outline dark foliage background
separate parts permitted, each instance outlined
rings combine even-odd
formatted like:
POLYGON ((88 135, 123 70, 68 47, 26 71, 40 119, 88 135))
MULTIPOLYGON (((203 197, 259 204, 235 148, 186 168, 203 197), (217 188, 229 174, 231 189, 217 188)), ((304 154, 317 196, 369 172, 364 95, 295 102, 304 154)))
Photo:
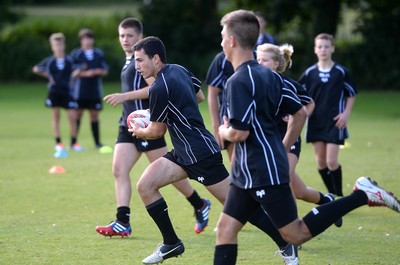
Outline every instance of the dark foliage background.
MULTIPOLYGON (((323 31, 337 36, 334 60, 348 68, 360 89, 400 90, 400 38, 400 6, 397 0, 236 0, 232 1, 222 0, 157 0, 115 1, 96 0, 85 3, 94 7, 112 3, 117 4, 133 5, 144 25, 145 35, 155 35, 161 38, 167 47, 168 62, 182 64, 204 80, 208 66, 215 54, 220 51, 220 30, 219 19, 227 12, 239 8, 262 11, 268 22, 267 30, 275 36, 281 44, 290 43, 295 47, 293 67, 286 73, 296 79, 309 66, 317 60, 313 52, 313 37, 323 31), (353 10, 357 16, 352 25, 347 25, 344 21, 346 10, 353 10), (353 30, 348 37, 338 37, 338 26, 343 24, 353 30)), ((48 38, 51 33, 60 31, 66 34, 69 51, 78 45, 76 33, 83 27, 91 27, 96 33, 96 45, 104 50, 111 69, 107 80, 118 81, 123 56, 117 38, 117 25, 124 17, 132 16, 132 12, 123 9, 118 13, 111 13, 107 16, 80 16, 57 18, 28 18, 21 13, 15 12, 12 7, 17 4, 28 4, 32 6, 54 4, 49 0, 3 0, 0 5, 0 47, 3 52, 0 56, 0 81, 30 80, 38 79, 31 74, 31 66, 50 53, 48 42, 48 38)), ((77 6, 84 5, 84 1, 58 1, 58 5, 77 6)))

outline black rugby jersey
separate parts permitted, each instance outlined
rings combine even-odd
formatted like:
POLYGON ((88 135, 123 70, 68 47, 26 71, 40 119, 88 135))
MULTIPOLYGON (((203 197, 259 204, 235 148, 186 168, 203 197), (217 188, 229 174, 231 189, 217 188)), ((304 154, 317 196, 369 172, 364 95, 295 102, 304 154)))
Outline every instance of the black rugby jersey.
POLYGON ((174 64, 167 64, 158 74, 155 81, 149 90, 151 121, 154 121, 166 123, 174 147, 173 154, 179 163, 186 165, 194 164, 211 155, 220 152, 219 147, 214 137, 205 127, 198 105, 196 94, 201 87, 201 82, 195 76, 182 66, 174 64))
MULTIPOLYGON (((101 100, 103 96, 102 77, 100 76, 93 77, 85 77, 79 78, 75 81, 74 86, 74 95, 75 99, 82 100, 101 100)), ((103 53, 100 49, 96 48, 93 49, 93 54, 92 58, 86 58, 85 51, 79 48, 70 53, 76 63, 80 64, 83 69, 84 70, 100 68, 104 69, 108 69, 108 64, 107 64, 103 53)))
POLYGON ((36 65, 39 72, 47 73, 49 82, 48 87, 50 93, 71 97, 73 93, 72 84, 72 77, 71 75, 74 70, 77 69, 77 65, 74 64, 72 57, 68 56, 68 55, 61 59, 57 59, 55 56, 50 56, 44 59, 36 65))
POLYGON ((235 143, 235 159, 232 165, 231 175, 233 184, 240 188, 249 189, 272 185, 278 185, 289 182, 289 167, 286 152, 279 133, 276 121, 276 116, 281 109, 290 114, 296 113, 302 106, 301 104, 291 91, 284 87, 283 82, 279 75, 259 64, 254 59, 239 66, 236 71, 227 81, 227 92, 228 114, 231 125, 234 129, 241 130, 249 130, 250 134, 244 142, 235 143))
MULTIPOLYGON (((148 85, 144 79, 140 74, 140 73, 136 71, 135 66, 135 62, 134 57, 127 57, 124 65, 121 71, 121 92, 123 93, 137 90, 142 88, 148 86, 148 85)), ((149 99, 134 100, 124 101, 122 104, 122 115, 119 124, 126 127, 127 126, 126 121, 127 118, 130 113, 136 110, 145 109, 149 109, 149 99)))
MULTIPOLYGON (((307 133, 321 131, 322 128, 331 128, 335 122, 333 118, 344 111, 346 104, 346 98, 355 96, 357 94, 357 90, 346 68, 340 65, 335 63, 331 69, 327 71, 321 71, 316 64, 310 67, 304 72, 299 81, 313 99, 315 103, 315 109, 308 119, 307 126, 307 133)), ((339 139, 347 138, 347 130, 343 129, 339 131, 339 139)))
POLYGON ((219 115, 221 122, 223 119, 222 117, 227 115, 226 108, 226 91, 224 90, 225 84, 227 80, 234 72, 232 64, 227 60, 225 55, 223 51, 215 56, 213 60, 208 69, 206 80, 206 84, 212 86, 220 88, 219 97, 219 104, 220 108, 219 115))
MULTIPOLYGON (((296 81, 286 76, 280 74, 284 82, 285 87, 291 90, 298 97, 300 102, 304 106, 308 105, 312 100, 312 99, 307 91, 296 81)), ((277 116, 277 119, 278 127, 282 137, 286 134, 287 128, 287 122, 283 121, 283 118, 287 115, 289 114, 282 112, 277 116)))

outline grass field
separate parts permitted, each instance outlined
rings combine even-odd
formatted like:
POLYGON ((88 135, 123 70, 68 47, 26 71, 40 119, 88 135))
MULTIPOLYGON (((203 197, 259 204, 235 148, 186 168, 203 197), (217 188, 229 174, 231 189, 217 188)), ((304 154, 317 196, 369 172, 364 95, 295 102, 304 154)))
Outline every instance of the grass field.
MULTIPOLYGON (((0 128, 0 264, 141 264, 141 260, 152 252, 162 238, 135 192, 132 199, 133 219, 132 217, 133 233, 129 238, 105 238, 95 233, 95 225, 104 225, 115 218, 115 203, 113 177, 111 173, 112 154, 100 154, 96 152, 90 133, 87 113, 82 122, 80 142, 87 150, 81 153, 71 153, 68 159, 53 159, 53 142, 50 124, 50 111, 43 106, 46 91, 44 82, 39 84, 0 84, 0 128), (49 174, 48 169, 54 165, 61 165, 68 171, 64 174, 49 174)), ((358 98, 350 121, 351 146, 340 151, 340 159, 344 173, 344 193, 350 194, 355 179, 362 175, 369 175, 396 194, 400 194, 400 107, 400 93, 388 92, 361 92, 358 98)), ((305 245, 299 253, 301 264, 400 264, 400 215, 388 209, 363 207, 345 216, 343 228, 332 227, 305 245)), ((171 187, 166 187, 161 190, 168 204, 171 217, 178 234, 185 244, 186 252, 181 258, 168 260, 162 264, 196 265, 212 264, 215 236, 213 230, 222 208, 203 187, 192 181, 193 185, 201 195, 209 197, 213 203, 209 226, 201 235, 193 233, 194 219, 192 210, 184 197, 171 187)), ((240 234, 238 265, 282 264, 281 258, 274 255, 276 247, 271 240, 248 224, 240 234)), ((308 185, 321 190, 325 190, 315 168, 315 164, 310 145, 304 145, 298 171, 308 185)), ((103 143, 113 146, 117 131, 117 123, 121 108, 112 109, 106 105, 101 117, 101 133, 103 143)), ((147 164, 143 158, 131 173, 134 184, 147 164)), ((311 209, 312 205, 298 201, 300 217, 311 209)), ((65 144, 69 142, 67 122, 64 113, 62 124, 65 144)), ((202 103, 201 107, 208 128, 210 124, 206 103, 202 103)), ((106 84, 106 92, 119 91, 119 84, 106 84)))

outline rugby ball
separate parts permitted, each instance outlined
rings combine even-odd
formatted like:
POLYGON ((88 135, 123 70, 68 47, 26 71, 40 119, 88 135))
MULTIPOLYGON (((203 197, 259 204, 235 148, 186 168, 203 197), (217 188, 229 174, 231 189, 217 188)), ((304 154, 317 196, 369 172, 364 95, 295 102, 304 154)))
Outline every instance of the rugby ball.
POLYGON ((133 128, 135 125, 135 121, 140 127, 145 128, 150 124, 150 114, 148 110, 142 109, 144 110, 137 110, 129 114, 127 118, 127 125, 129 128, 133 128))

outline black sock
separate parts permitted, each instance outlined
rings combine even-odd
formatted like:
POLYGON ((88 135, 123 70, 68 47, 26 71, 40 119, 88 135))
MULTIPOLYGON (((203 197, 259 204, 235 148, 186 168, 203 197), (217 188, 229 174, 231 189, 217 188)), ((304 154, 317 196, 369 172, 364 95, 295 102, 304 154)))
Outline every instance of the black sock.
POLYGON ((179 242, 179 239, 176 234, 172 225, 168 212, 168 207, 164 199, 162 198, 158 200, 147 206, 146 207, 147 210, 149 214, 153 219, 162 234, 164 242, 162 242, 169 245, 173 245, 179 242))
POLYGON ((328 168, 326 166, 326 168, 318 170, 321 177, 324 183, 327 188, 329 193, 334 193, 334 191, 330 176, 330 172, 328 168))
POLYGON ((193 194, 188 197, 187 199, 194 208, 195 210, 199 210, 200 209, 204 206, 204 202, 200 197, 196 191, 194 190, 193 194))
POLYGON ((319 205, 321 205, 332 201, 329 197, 324 194, 320 192, 319 191, 320 196, 320 200, 316 203, 319 205))
POLYGON ((99 138, 100 138, 99 127, 99 121, 94 121, 96 122, 91 122, 91 127, 92 133, 95 143, 96 147, 97 146, 101 145, 99 138))
POLYGON ((331 225, 343 216, 353 210, 368 203, 368 198, 366 194, 362 191, 356 191, 349 195, 350 196, 343 197, 331 203, 321 205, 315 208, 306 215, 303 220, 309 229, 313 237, 321 233, 325 230, 331 225))
POLYGON ((335 170, 334 171, 330 171, 330 176, 334 191, 334 195, 335 194, 338 196, 343 196, 342 187, 342 172, 340 164, 339 167, 335 170))
POLYGON ((225 244, 223 245, 219 245, 215 246, 214 259, 214 265, 232 265, 236 264, 237 255, 237 251, 238 247, 237 244, 225 244))
POLYGON ((71 146, 72 146, 77 143, 77 137, 71 137, 71 146))
POLYGON ((264 232, 270 237, 272 238, 279 248, 281 248, 287 245, 288 243, 284 240, 276 227, 269 217, 265 212, 262 207, 258 207, 258 208, 253 215, 249 220, 249 222, 264 232))
POLYGON ((61 142, 61 137, 55 137, 56 144, 61 144, 62 140, 61 142))
POLYGON ((130 220, 130 208, 126 206, 122 206, 117 208, 117 213, 116 215, 117 221, 123 224, 129 224, 130 220))

